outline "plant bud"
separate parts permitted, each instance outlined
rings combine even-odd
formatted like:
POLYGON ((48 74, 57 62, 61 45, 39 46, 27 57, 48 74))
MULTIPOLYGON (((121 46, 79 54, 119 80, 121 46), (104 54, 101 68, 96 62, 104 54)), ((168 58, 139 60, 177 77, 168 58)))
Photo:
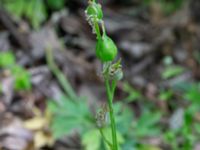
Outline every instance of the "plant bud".
POLYGON ((98 39, 96 46, 96 56, 103 62, 109 61, 113 61, 117 55, 117 48, 115 44, 112 40, 112 39, 107 36, 108 35, 102 35, 104 36, 100 39, 98 39))
POLYGON ((86 12, 86 13, 89 17, 92 16, 90 17, 96 16, 100 21, 103 17, 103 13, 101 7, 101 5, 94 2, 93 2, 87 7, 86 12))

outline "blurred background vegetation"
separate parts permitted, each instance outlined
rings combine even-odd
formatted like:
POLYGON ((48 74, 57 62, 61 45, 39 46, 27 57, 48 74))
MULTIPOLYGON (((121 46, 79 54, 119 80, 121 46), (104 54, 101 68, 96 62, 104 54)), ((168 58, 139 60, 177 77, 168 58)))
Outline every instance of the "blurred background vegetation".
MULTIPOLYGON (((100 71, 101 65, 95 57, 95 36, 90 33, 90 27, 86 21, 84 11, 87 6, 87 0, 0 0, 0 120, 0 150, 34 150, 38 149, 45 150, 108 150, 107 146, 103 141, 96 124, 96 114, 100 114, 106 117, 104 113, 106 97, 100 71)), ((115 99, 115 109, 119 144, 121 150, 200 150, 200 31, 199 25, 200 17, 200 0, 98 0, 102 5, 105 23, 108 33, 118 45, 119 56, 122 60, 124 73, 124 79, 118 84, 115 99)), ((110 128, 106 127, 102 131, 107 139, 111 140, 110 128)))

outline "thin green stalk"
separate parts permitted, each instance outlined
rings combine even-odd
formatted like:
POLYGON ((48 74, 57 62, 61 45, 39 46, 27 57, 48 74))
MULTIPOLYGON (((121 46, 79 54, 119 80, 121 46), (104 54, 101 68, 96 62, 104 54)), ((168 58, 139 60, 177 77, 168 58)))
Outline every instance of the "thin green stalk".
POLYGON ((49 67, 56 77, 64 90, 67 95, 72 99, 77 99, 77 97, 74 91, 69 82, 65 77, 64 75, 59 69, 55 63, 53 57, 51 48, 48 48, 46 51, 46 55, 47 63, 49 67))
POLYGON ((96 19, 95 18, 94 23, 95 30, 97 37, 97 39, 101 39, 101 34, 100 30, 99 25, 96 19))
POLYGON ((114 80, 113 79, 111 87, 111 91, 113 94, 113 96, 116 88, 117 82, 118 81, 114 80))
POLYGON ((112 133, 113 149, 114 150, 118 150, 118 144, 117 140, 116 127, 114 115, 113 105, 112 100, 113 102, 114 93, 116 86, 116 82, 115 80, 110 88, 110 86, 109 79, 106 77, 105 81, 107 94, 108 98, 108 102, 110 117, 111 127, 112 133))

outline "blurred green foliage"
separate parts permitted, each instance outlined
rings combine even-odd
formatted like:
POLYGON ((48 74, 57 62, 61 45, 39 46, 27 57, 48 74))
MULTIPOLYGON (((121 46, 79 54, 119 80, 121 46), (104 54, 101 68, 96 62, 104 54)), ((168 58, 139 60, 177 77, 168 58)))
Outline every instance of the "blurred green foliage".
POLYGON ((47 14, 43 0, 6 0, 3 2, 3 6, 14 16, 18 19, 22 19, 20 18, 24 17, 29 20, 31 24, 34 28, 38 28, 42 22, 46 20, 47 14))
POLYGON ((18 91, 23 90, 30 90, 31 88, 31 77, 29 73, 29 72, 26 71, 23 67, 16 65, 12 67, 11 72, 12 76, 13 76, 15 81, 14 84, 14 89, 18 91))
POLYGON ((93 120, 93 117, 92 117, 87 104, 83 99, 70 99, 66 96, 63 95, 59 100, 60 103, 55 103, 55 101, 51 100, 50 101, 48 104, 48 108, 49 110, 53 115, 54 116, 52 122, 52 128, 54 135, 55 138, 58 138, 68 134, 71 134, 74 130, 75 129, 79 131, 79 133, 82 133, 87 129, 91 128, 93 120))
POLYGON ((28 19, 33 27, 33 28, 38 29, 43 22, 47 19, 48 15, 48 10, 59 10, 63 8, 65 4, 66 1, 64 0, 3 0, 2 3, 5 8, 14 16, 18 19, 20 19, 24 18, 28 19))
POLYGON ((49 8, 56 10, 62 9, 64 7, 65 3, 66 0, 47 0, 47 5, 48 3, 49 8))
POLYGON ((171 66, 167 66, 163 71, 162 74, 162 78, 165 79, 171 78, 178 75, 182 74, 184 72, 184 68, 180 66, 170 65, 171 66))
MULTIPOLYGON (((194 149, 194 145, 200 140, 200 121, 195 117, 199 116, 200 108, 200 88, 199 84, 195 83, 194 84, 182 83, 173 88, 159 89, 157 97, 159 100, 163 100, 167 106, 171 103, 176 103, 173 107, 169 106, 172 112, 175 112, 179 107, 183 107, 183 114, 177 118, 183 120, 178 128, 170 128, 168 125, 163 128, 162 117, 168 116, 172 115, 165 112, 155 106, 152 108, 147 105, 149 103, 145 97, 136 89, 127 83, 124 83, 123 90, 128 96, 121 101, 114 104, 116 116, 116 120, 119 140, 119 144, 122 150, 159 150, 160 148, 147 144, 144 139, 151 137, 157 137, 161 138, 166 146, 173 150, 190 150, 194 149), (135 115, 137 110, 132 111, 134 107, 128 106, 127 103, 140 103, 142 100, 144 105, 140 111, 140 115, 135 115), (183 105, 176 102, 176 97, 182 100, 183 105)), ((64 76, 55 66, 56 65, 49 61, 49 66, 62 85, 65 92, 62 95, 59 100, 49 100, 48 105, 48 109, 52 115, 52 124, 51 128, 55 138, 60 138, 66 135, 69 135, 77 131, 80 135, 82 144, 86 150, 104 150, 108 149, 106 143, 103 143, 102 137, 96 125, 96 121, 93 114, 90 110, 87 102, 84 98, 77 96, 64 76)), ((55 10, 59 10, 63 8, 65 4, 65 0, 3 0, 3 6, 11 13, 19 19, 24 17, 29 20, 33 27, 37 28, 47 19, 48 15, 47 13, 48 9, 55 10)), ((24 68, 16 64, 15 57, 11 51, 0 53, 0 68, 9 70, 14 80, 14 86, 15 90, 31 90, 31 79, 29 72, 24 68)), ((143 0, 144 5, 150 6, 154 2, 158 2, 166 15, 173 13, 181 7, 184 1, 185 0, 143 0)), ((173 62, 169 56, 166 60, 166 64, 161 76, 165 80, 178 76, 185 71, 182 67, 173 65, 173 62)), ((102 129, 107 139, 111 141, 110 129, 106 127, 102 129)), ((200 57, 198 52, 198 55, 195 55, 198 62, 200 57)))
MULTIPOLYGON (((48 111, 52 114, 51 127, 53 134, 55 138, 60 138, 64 136, 73 134, 74 132, 78 132, 81 138, 81 142, 85 150, 109 150, 108 144, 103 140, 101 135, 100 130, 102 131, 106 140, 111 141, 112 140, 110 127, 106 126, 99 129, 97 126, 95 115, 91 112, 86 100, 74 94, 73 90, 70 88, 71 86, 65 77, 63 78, 62 72, 57 68, 53 60, 52 56, 51 51, 47 51, 47 60, 49 67, 57 78, 60 82, 65 92, 63 94, 59 99, 55 100, 50 100, 48 103, 48 111), (62 85, 63 82, 68 85, 62 85)), ((114 104, 114 107, 116 119, 118 142, 120 150, 126 149, 127 150, 140 149, 144 149, 145 146, 141 147, 142 143, 141 143, 140 139, 150 136, 158 136, 161 132, 161 127, 159 127, 159 122, 161 117, 161 113, 153 111, 146 109, 141 115, 138 119, 134 117, 134 114, 131 108, 126 104, 122 102, 118 102, 114 104)), ((140 93, 126 83, 125 86, 125 90, 129 93, 128 96, 124 102, 130 102, 139 98, 140 98, 140 93), (130 93, 133 92, 133 94, 130 93)), ((157 148, 152 146, 152 150, 157 148)), ((95 107, 98 111, 97 106, 95 107)))
POLYGON ((128 95, 124 100, 124 101, 128 102, 132 102, 137 100, 141 98, 142 98, 142 96, 140 92, 135 89, 126 82, 123 84, 123 91, 129 94, 128 95))
MULTIPOLYGON (((190 86, 186 83, 181 83, 182 85, 177 88, 173 88, 159 91, 161 92, 158 95, 158 99, 165 100, 167 103, 172 101, 178 91, 182 93, 182 98, 186 104, 188 103, 187 107, 183 109, 180 112, 172 114, 173 120, 167 120, 171 124, 176 127, 170 128, 172 127, 163 128, 163 125, 161 121, 165 113, 160 109, 155 106, 153 108, 146 105, 144 107, 141 111, 142 113, 138 117, 134 116, 132 108, 128 107, 127 103, 139 101, 142 99, 146 99, 140 92, 136 90, 127 83, 124 83, 124 91, 128 93, 127 98, 120 102, 115 103, 114 105, 116 120, 120 149, 133 150, 161 150, 158 146, 146 144, 145 139, 148 138, 159 137, 163 142, 164 146, 170 147, 168 149, 179 150, 189 150, 193 149, 195 144, 200 140, 200 126, 198 122, 195 118, 196 114, 200 111, 200 87, 196 84, 190 86), (180 87, 186 87, 184 88, 178 88, 180 87)), ((80 135, 82 144, 85 150, 109 150, 108 145, 102 141, 102 137, 96 125, 96 121, 93 114, 89 111, 87 101, 80 97, 78 97, 75 99, 70 99, 66 97, 68 96, 64 96, 55 103, 55 101, 49 101, 48 107, 49 111, 53 114, 52 125, 52 130, 56 138, 59 138, 66 135, 70 135, 74 131, 78 131, 80 135)), ((111 140, 110 131, 109 127, 104 127, 103 130, 105 134, 106 139, 110 141, 111 140)), ((174 109, 174 111, 178 110, 180 106, 177 105, 174 109)))
POLYGON ((4 67, 2 68, 7 67, 14 65, 15 63, 15 58, 12 52, 8 51, 9 52, 1 52, 0 57, 0 67, 4 67))
POLYGON ((28 71, 22 67, 16 64, 15 58, 14 54, 10 51, 6 51, 8 52, 1 52, 0 55, 0 68, 3 69, 10 70, 8 71, 12 74, 11 75, 14 79, 14 88, 16 91, 25 90, 30 90, 31 88, 31 77, 28 71))
POLYGON ((184 1, 185 3, 185 0, 143 0, 143 5, 150 6, 151 4, 156 3, 160 5, 161 7, 161 9, 165 15, 169 15, 171 14, 180 8, 183 4, 184 1))
POLYGON ((173 91, 171 90, 160 90, 159 97, 158 95, 159 100, 161 100, 165 101, 169 100, 173 98, 173 91))

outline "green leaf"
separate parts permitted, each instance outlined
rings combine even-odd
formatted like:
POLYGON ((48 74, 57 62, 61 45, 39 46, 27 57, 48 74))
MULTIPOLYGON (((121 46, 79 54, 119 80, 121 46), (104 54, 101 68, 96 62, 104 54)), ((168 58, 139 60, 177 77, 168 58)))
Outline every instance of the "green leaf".
POLYGON ((42 22, 46 20, 47 16, 47 14, 45 6, 44 0, 9 0, 4 2, 3 3, 3 4, 8 11, 14 16, 17 18, 21 18, 25 17, 30 21, 32 26, 36 29, 38 29, 38 28, 42 22))
POLYGON ((140 97, 141 99, 141 93, 139 92, 128 84, 129 83, 125 83, 124 82, 123 89, 127 94, 128 92, 128 96, 123 100, 127 102, 132 102, 139 99, 140 97))
POLYGON ((179 0, 169 1, 166 0, 162 1, 161 5, 162 3, 162 8, 165 14, 168 15, 172 14, 174 12, 181 7, 184 1, 185 0, 179 0))
POLYGON ((29 72, 26 71, 23 67, 16 65, 15 58, 12 52, 8 51, 9 52, 1 52, 0 55, 0 67, 7 68, 5 69, 10 69, 11 72, 13 77, 14 77, 15 82, 14 83, 14 89, 18 91, 21 90, 30 90, 31 88, 31 78, 29 72))
POLYGON ((172 140, 174 142, 176 138, 176 133, 170 130, 169 130, 163 134, 164 141, 168 143, 170 143, 172 140))
POLYGON ((158 135, 160 133, 160 129, 157 125, 160 120, 161 116, 162 115, 158 112, 154 112, 152 113, 147 111, 142 114, 142 115, 137 121, 135 125, 134 132, 135 130, 135 134, 139 137, 152 136, 158 135))
POLYGON ((182 67, 178 66, 171 66, 169 67, 168 67, 163 71, 162 76, 163 79, 167 79, 178 75, 184 72, 184 69, 182 67))
POLYGON ((172 86, 173 89, 177 91, 186 92, 191 89, 193 85, 191 84, 193 83, 185 82, 178 82, 173 85, 172 86))
MULTIPOLYGON (((105 137, 111 144, 112 142, 112 135, 111 128, 104 128, 103 131, 105 137)), ((121 133, 117 131, 117 139, 119 150, 121 150, 120 146, 121 148, 120 144, 121 146, 125 141, 121 133)), ((107 145, 106 145, 108 150, 110 150, 110 147, 107 145)))
POLYGON ((73 131, 78 131, 76 132, 81 133, 84 128, 84 127, 87 122, 86 123, 83 117, 82 119, 73 117, 72 118, 68 117, 57 116, 53 119, 52 128, 53 132, 53 136, 57 139, 58 138, 60 138, 64 136, 69 135, 73 133, 75 132, 73 131))
POLYGON ((193 85, 193 87, 189 89, 188 90, 185 95, 184 97, 189 100, 193 102, 196 102, 200 104, 200 90, 197 86, 193 85))
POLYGON ((4 67, 3 68, 11 66, 15 64, 15 58, 12 52, 8 51, 6 52, 1 52, 0 55, 0 67, 4 67))
POLYGON ((195 123, 194 126, 196 131, 200 136, 200 124, 199 123, 195 123))
POLYGON ((24 0, 16 0, 18 1, 14 0, 8 0, 4 2, 4 5, 6 9, 16 17, 19 18, 23 15, 24 8, 26 7, 25 4, 26 4, 24 0))
MULTIPOLYGON (((101 145, 101 141, 103 140, 99 130, 97 129, 91 129, 82 136, 82 143, 84 146, 85 150, 100 150, 101 145)), ((103 133, 107 141, 108 140, 111 144, 112 142, 112 138, 111 129, 109 128, 105 128, 101 130, 103 130, 103 133)), ((121 150, 120 145, 124 143, 125 142, 123 137, 118 131, 117 133, 117 137, 119 146, 119 150, 121 150)), ((107 150, 110 150, 109 144, 108 146, 106 142, 103 143, 107 145, 106 146, 107 150)))
POLYGON ((138 126, 145 126, 149 127, 155 125, 160 120, 161 116, 160 112, 152 112, 146 111, 141 115, 143 116, 140 116, 139 120, 137 122, 138 126))
POLYGON ((101 143, 101 135, 98 129, 93 129, 91 130, 90 130, 83 135, 82 138, 82 143, 84 147, 85 150, 99 150, 101 143))
POLYGON ((114 103, 115 117, 116 121, 117 129, 120 133, 124 135, 128 133, 132 124, 133 118, 134 118, 132 110, 128 107, 124 105, 122 104, 124 103, 118 102, 116 103, 114 103))
POLYGON ((54 113, 56 113, 57 112, 59 108, 57 103, 53 100, 52 99, 48 101, 47 106, 47 110, 49 110, 49 112, 54 113))
POLYGON ((89 127, 93 126, 93 117, 92 117, 86 102, 82 99, 72 100, 67 97, 63 95, 60 99, 59 103, 54 103, 56 102, 50 101, 48 103, 48 110, 53 114, 52 123, 52 129, 54 137, 57 138, 63 137, 63 136, 72 134, 74 132, 73 131, 77 130, 80 133, 85 132, 85 130, 91 128, 89 127))
POLYGON ((46 20, 47 15, 46 12, 43 0, 32 0, 28 3, 29 5, 26 10, 27 14, 26 12, 25 14, 27 17, 31 22, 31 23, 35 29, 38 29, 41 23, 45 20, 46 20))
POLYGON ((65 4, 65 0, 47 0, 47 3, 50 8, 56 10, 62 9, 63 8, 65 4))
POLYGON ((31 77, 29 73, 30 72, 28 72, 23 68, 20 66, 14 65, 16 66, 13 66, 11 70, 12 74, 13 75, 15 80, 14 85, 15 90, 19 91, 20 90, 30 90, 31 88, 31 77))
POLYGON ((139 150, 137 148, 137 144, 135 139, 132 137, 126 137, 125 142, 122 146, 122 150, 139 150))
POLYGON ((151 145, 142 145, 137 149, 140 150, 161 150, 159 147, 151 145))
POLYGON ((169 90, 167 91, 161 91, 159 95, 159 99, 165 101, 170 100, 171 99, 173 95, 173 91, 169 90))

